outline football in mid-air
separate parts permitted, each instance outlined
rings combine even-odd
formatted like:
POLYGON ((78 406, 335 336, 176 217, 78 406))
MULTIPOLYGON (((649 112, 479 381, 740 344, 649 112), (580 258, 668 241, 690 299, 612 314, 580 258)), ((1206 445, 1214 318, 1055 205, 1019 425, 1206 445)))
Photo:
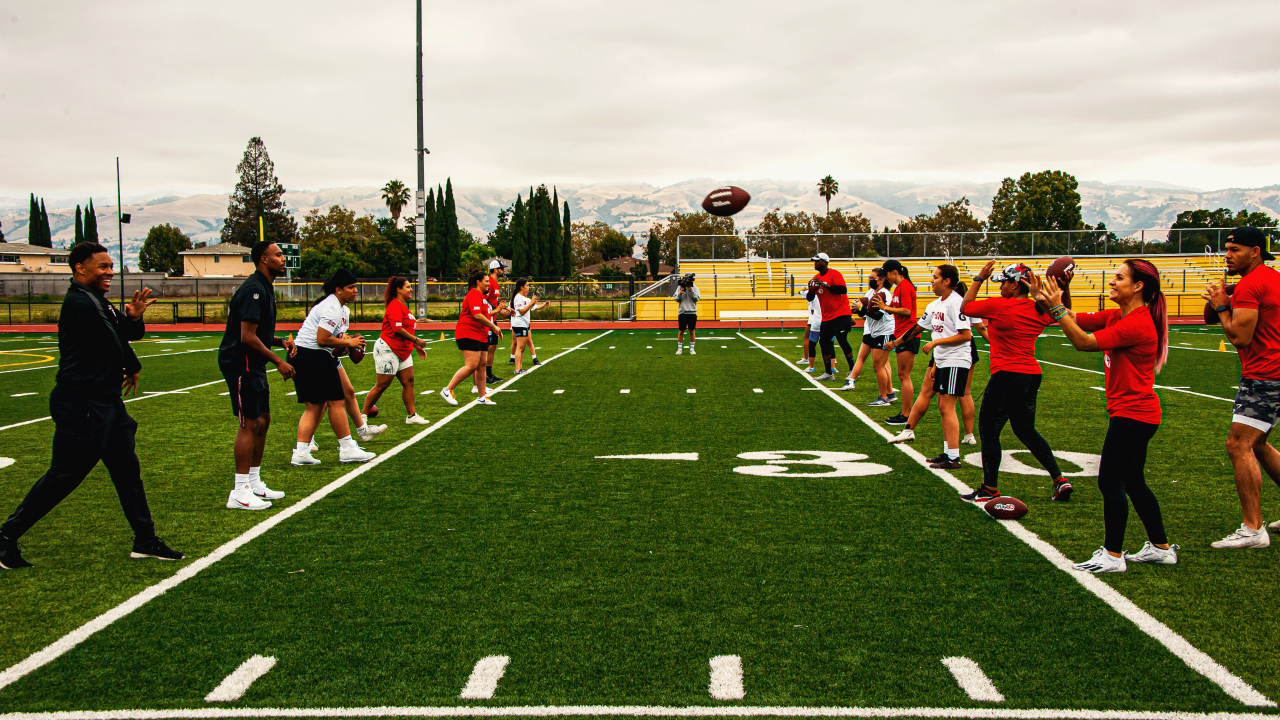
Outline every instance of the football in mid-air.
POLYGON ((1074 276, 1076 265, 1073 258, 1069 256, 1062 256, 1053 262, 1045 272, 1046 276, 1054 278, 1058 285, 1063 291, 1063 304, 1068 308, 1072 307, 1069 285, 1074 276))
POLYGON ((999 519, 1015 520, 1024 516, 1028 510, 1027 506, 1021 501, 1015 498, 1001 496, 989 500, 984 506, 984 510, 993 517, 999 519))
POLYGON ((710 214, 723 217, 731 216, 741 211, 750 202, 750 195, 743 189, 733 186, 726 186, 714 190, 705 197, 702 203, 702 208, 710 214))
MULTIPOLYGON (((1206 302, 1204 310, 1204 320, 1206 325, 1216 325, 1220 324, 1220 319, 1214 308, 1210 303, 1206 302)), ((1224 285, 1224 289, 1228 296, 1232 296, 1237 285, 1233 284, 1224 285)))

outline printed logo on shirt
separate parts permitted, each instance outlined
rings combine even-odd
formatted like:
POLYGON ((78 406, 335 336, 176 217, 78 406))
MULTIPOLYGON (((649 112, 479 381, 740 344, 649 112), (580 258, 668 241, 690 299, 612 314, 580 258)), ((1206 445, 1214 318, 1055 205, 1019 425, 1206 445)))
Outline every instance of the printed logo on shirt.
POLYGON ((1111 353, 1107 351, 1104 355, 1104 361, 1105 367, 1109 369, 1111 366, 1111 353))
POLYGON ((258 293, 254 293, 252 298, 256 300, 259 299, 259 295, 258 293))

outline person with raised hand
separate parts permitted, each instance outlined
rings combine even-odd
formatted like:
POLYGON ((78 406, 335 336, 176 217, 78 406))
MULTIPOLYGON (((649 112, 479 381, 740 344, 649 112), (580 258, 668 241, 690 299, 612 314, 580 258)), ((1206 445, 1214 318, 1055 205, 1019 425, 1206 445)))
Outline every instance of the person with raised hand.
POLYGON ((361 415, 367 417, 379 399, 395 379, 399 379, 402 386, 402 397, 407 413, 405 423, 411 425, 425 425, 430 423, 416 412, 415 404, 413 354, 415 350, 421 358, 426 358, 426 342, 415 335, 416 320, 408 306, 413 298, 413 287, 407 278, 394 276, 388 280, 384 295, 385 307, 381 333, 374 346, 373 355, 376 377, 374 386, 365 396, 361 415))
POLYGON ((527 371, 523 369, 523 356, 526 345, 533 349, 531 333, 531 314, 535 311, 551 305, 549 301, 538 304, 539 297, 535 295, 530 297, 528 293, 530 278, 524 277, 516 281, 515 293, 512 298, 511 307, 511 330, 516 341, 515 362, 515 373, 519 375, 527 371))
POLYGON ((463 356, 463 366, 452 376, 450 383, 439 392, 443 400, 451 406, 458 406, 454 390, 468 377, 472 377, 475 388, 480 396, 477 404, 490 406, 497 405, 487 395, 485 367, 485 356, 489 346, 490 333, 494 334, 500 343, 502 331, 493 321, 489 304, 485 298, 488 287, 489 278, 482 270, 473 271, 468 280, 469 289, 462 302, 460 313, 455 329, 455 342, 463 356))

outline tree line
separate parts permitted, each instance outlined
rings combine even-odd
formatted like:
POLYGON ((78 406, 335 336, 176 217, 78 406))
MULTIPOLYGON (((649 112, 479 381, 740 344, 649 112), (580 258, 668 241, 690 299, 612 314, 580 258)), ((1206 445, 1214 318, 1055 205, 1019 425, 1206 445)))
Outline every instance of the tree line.
POLYGON ((577 267, 574 249, 574 225, 567 200, 562 207, 555 187, 550 190, 544 184, 535 189, 531 187, 527 200, 520 193, 510 206, 500 211, 496 228, 488 236, 488 246, 496 255, 510 259, 509 275, 516 276, 567 278, 573 275, 577 267))

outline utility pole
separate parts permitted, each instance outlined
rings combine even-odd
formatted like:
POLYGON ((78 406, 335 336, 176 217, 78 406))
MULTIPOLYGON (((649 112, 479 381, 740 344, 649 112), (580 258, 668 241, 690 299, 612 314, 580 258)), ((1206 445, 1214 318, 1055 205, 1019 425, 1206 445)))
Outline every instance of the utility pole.
POLYGON ((125 289, 124 276, 127 270, 123 253, 123 223, 120 176, 119 159, 117 156, 116 160, 117 178, 117 188, 118 200, 117 204, 118 226, 118 248, 121 267, 120 297, 122 311, 125 304, 125 289))
POLYGON ((425 223, 425 189, 423 83, 422 38, 422 0, 416 0, 416 73, 417 95, 417 147, 416 151, 417 169, 417 188, 415 196, 415 204, 417 212, 415 220, 415 244, 418 260, 418 317, 425 318, 427 313, 426 302, 425 223))

